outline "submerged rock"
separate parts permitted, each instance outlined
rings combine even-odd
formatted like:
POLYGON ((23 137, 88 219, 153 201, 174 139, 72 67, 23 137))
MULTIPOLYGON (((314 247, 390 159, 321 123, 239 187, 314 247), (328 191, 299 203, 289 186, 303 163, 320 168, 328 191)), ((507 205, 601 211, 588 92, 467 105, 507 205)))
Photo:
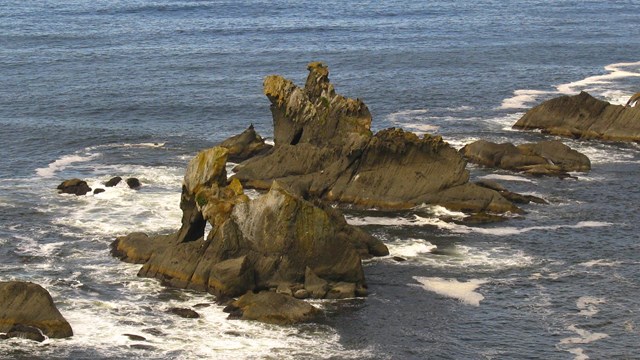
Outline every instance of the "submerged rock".
POLYGON ((85 195, 92 190, 88 185, 87 182, 80 179, 74 178, 75 179, 64 180, 57 188, 60 193, 65 193, 79 195, 77 196, 85 195))
POLYGON ((177 315, 184 318, 199 318, 200 316, 197 312, 191 309, 185 308, 181 308, 173 307, 169 309, 166 312, 177 315))
POLYGON ((240 162, 257 155, 264 154, 273 147, 265 142, 265 141, 254 129, 253 124, 251 124, 245 131, 240 134, 227 139, 218 145, 229 150, 228 160, 232 162, 240 162))
POLYGON ((525 195, 513 192, 508 190, 498 183, 492 181, 486 180, 482 180, 475 183, 480 186, 492 189, 499 192, 503 196, 511 201, 515 203, 522 204, 527 204, 532 202, 539 204, 548 204, 548 202, 542 198, 531 195, 525 195))
POLYGON ((512 128, 525 130, 538 129, 550 134, 585 139, 597 139, 617 141, 640 141, 640 107, 627 107, 619 105, 613 105, 608 102, 597 99, 585 92, 573 96, 561 96, 544 102, 526 112, 524 116, 514 124, 512 128))
POLYGON ((374 135, 370 132, 371 114, 362 100, 346 98, 336 93, 328 78, 329 70, 324 64, 316 62, 308 65, 309 74, 304 88, 298 87, 290 81, 279 76, 268 76, 264 82, 264 92, 271 102, 274 127, 274 148, 265 155, 252 158, 236 166, 235 177, 248 187, 267 190, 275 180, 299 196, 355 205, 362 208, 407 209, 424 203, 442 205, 451 209, 468 211, 519 212, 518 208, 494 191, 477 187, 470 183, 465 161, 456 150, 437 136, 425 135, 421 138, 412 133, 394 128, 383 130, 374 135))
POLYGON ((16 336, 24 336, 28 338, 37 337, 37 334, 30 328, 37 328, 38 331, 50 338, 60 338, 69 337, 73 335, 71 327, 55 306, 49 293, 39 285, 31 282, 7 281, 9 282, 0 282, 0 332, 9 332, 13 331, 16 336), (15 327, 20 324, 23 327, 15 327))
POLYGON ((127 177, 126 182, 129 187, 130 188, 136 190, 134 189, 139 189, 142 185, 139 179, 135 178, 128 178, 127 177))
POLYGON ((460 152, 470 162, 486 166, 522 172, 534 175, 545 175, 567 177, 569 172, 577 171, 582 172, 589 171, 591 166, 590 161, 587 156, 570 148, 559 141, 543 141, 536 143, 527 143, 516 146, 511 143, 496 144, 485 140, 478 140, 463 147, 460 152))
POLYGON ((106 187, 113 187, 120 183, 122 180, 123 179, 119 176, 116 176, 107 181, 105 184, 106 187))
POLYGON ((254 320, 266 323, 281 325, 285 325, 312 321, 322 314, 320 310, 304 301, 293 297, 269 291, 264 291, 257 293, 249 292, 238 299, 224 310, 231 313, 229 317, 233 319, 254 320))
POLYGON ((21 324, 17 324, 12 327, 6 335, 7 338, 21 338, 35 341, 39 342, 43 342, 46 338, 40 329, 32 326, 28 326, 21 324))

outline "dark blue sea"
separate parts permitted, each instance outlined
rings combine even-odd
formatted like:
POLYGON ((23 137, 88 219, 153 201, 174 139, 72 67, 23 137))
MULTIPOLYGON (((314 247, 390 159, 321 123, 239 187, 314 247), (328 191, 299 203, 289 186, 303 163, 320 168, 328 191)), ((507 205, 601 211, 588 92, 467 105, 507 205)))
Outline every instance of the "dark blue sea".
POLYGON ((399 213, 347 211, 348 222, 362 226, 389 245, 391 256, 364 263, 370 294, 366 299, 314 302, 328 314, 320 323, 285 327, 227 319, 220 305, 198 308, 201 319, 183 319, 167 313, 165 309, 214 303, 210 295, 165 288, 155 280, 135 277, 139 266, 121 262, 109 256, 109 243, 128 232, 167 233, 180 226, 180 186, 187 162, 195 153, 245 129, 251 123, 267 138, 273 135, 269 103, 261 89, 264 76, 278 73, 304 85, 309 61, 324 61, 338 93, 363 99, 373 114, 373 128, 402 127, 413 132, 439 134, 456 149, 476 139, 518 143, 552 138, 538 132, 511 131, 511 125, 530 107, 552 97, 586 91, 611 103, 622 104, 640 88, 640 1, 536 1, 396 1, 2 0, 0 7, 0 279, 38 282, 49 291, 76 334, 71 338, 37 343, 19 339, 0 341, 0 358, 31 358, 320 359, 640 359, 640 145, 561 139, 568 145, 591 157, 592 171, 574 174, 574 179, 538 178, 468 165, 473 179, 496 179, 511 190, 543 197, 550 205, 525 204, 526 215, 496 224, 460 225, 439 221, 439 214, 460 215, 441 208, 425 206, 399 213), (63 180, 79 176, 94 187, 114 176, 138 177, 144 185, 138 192, 121 185, 96 196, 59 195, 55 188, 63 180), (147 340, 132 340, 124 334, 138 334, 147 340))

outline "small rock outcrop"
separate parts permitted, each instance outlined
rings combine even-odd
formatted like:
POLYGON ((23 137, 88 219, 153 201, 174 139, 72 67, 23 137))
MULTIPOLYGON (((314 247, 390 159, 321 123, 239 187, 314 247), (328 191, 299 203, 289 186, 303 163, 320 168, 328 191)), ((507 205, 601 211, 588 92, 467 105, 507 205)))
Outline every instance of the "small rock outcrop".
POLYGON ((327 283, 327 291, 339 298, 367 294, 360 254, 375 255, 387 255, 388 251, 382 242, 347 223, 339 212, 328 211, 296 196, 275 181, 268 193, 252 200, 243 193, 243 188, 237 179, 227 180, 225 166, 229 150, 221 147, 215 147, 201 152, 190 161, 184 177, 180 207, 183 211, 182 226, 175 234, 150 237, 139 232, 117 238, 112 245, 112 254, 126 261, 143 264, 138 276, 154 277, 171 286, 206 291, 223 298, 240 296, 248 292, 289 287, 296 290, 304 288, 307 268, 327 283), (205 235, 205 227, 208 222, 211 226, 210 232, 205 235), (350 285, 354 291, 344 291, 346 283, 350 285))
POLYGON ((126 182, 129 187, 130 188, 135 190, 139 189, 142 185, 139 179, 135 178, 128 178, 127 177, 126 182))
POLYGON ((122 177, 118 176, 116 176, 107 181, 105 184, 106 187, 113 187, 117 185, 122 181, 122 177))
POLYGON ((268 291, 264 291, 257 293, 249 292, 242 296, 225 308, 226 312, 230 313, 229 318, 234 319, 253 320, 271 324, 286 325, 297 323, 314 321, 322 312, 319 309, 303 301, 290 296, 268 291))
POLYGON ((92 190, 88 185, 87 182, 80 179, 75 178, 63 181, 57 188, 59 191, 59 193, 65 193, 79 195, 77 196, 85 195, 92 190))
POLYGON ((371 114, 362 100, 346 98, 336 93, 328 78, 329 70, 323 63, 315 62, 308 65, 309 74, 303 89, 280 76, 268 76, 264 82, 264 93, 270 100, 274 126, 274 148, 264 155, 251 158, 235 167, 235 176, 244 186, 267 190, 275 180, 301 197, 353 205, 360 208, 407 209, 424 203, 444 206, 456 210, 475 212, 488 211, 500 213, 519 212, 518 208, 494 191, 470 183, 465 161, 456 150, 437 136, 425 135, 421 138, 412 133, 393 128, 383 130, 374 135, 370 130, 371 114))
POLYGON ((240 134, 227 139, 218 145, 221 147, 227 148, 229 152, 228 160, 232 162, 240 162, 257 155, 263 154, 270 150, 272 146, 265 143, 265 141, 255 130, 252 123, 247 129, 240 134))
POLYGON ((38 332, 50 338, 63 338, 72 336, 74 331, 55 306, 49 293, 39 285, 31 282, 7 281, 9 282, 0 282, 0 332, 5 332, 9 336, 24 337, 39 341, 43 341, 38 332))
POLYGON ((524 116, 513 125, 514 129, 530 130, 539 129, 546 133, 582 139, 596 139, 616 141, 640 141, 640 107, 627 107, 619 105, 613 105, 608 102, 597 99, 584 91, 574 96, 561 96, 544 102, 526 112, 524 116))
POLYGON ((522 172, 534 175, 545 175, 566 177, 568 172, 585 172, 590 170, 591 166, 590 161, 586 155, 570 148, 559 141, 543 141, 536 143, 525 143, 517 146, 511 143, 504 143, 498 144, 483 140, 478 140, 463 147, 460 152, 469 162, 491 167, 522 172))

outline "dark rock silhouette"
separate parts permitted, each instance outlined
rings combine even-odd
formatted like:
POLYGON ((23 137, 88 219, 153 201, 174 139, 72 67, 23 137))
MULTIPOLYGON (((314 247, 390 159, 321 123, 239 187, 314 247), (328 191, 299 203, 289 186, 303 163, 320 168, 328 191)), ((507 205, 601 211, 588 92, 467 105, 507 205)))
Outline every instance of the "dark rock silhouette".
POLYGON ((512 126, 516 129, 528 130, 539 129, 546 133, 583 139, 596 139, 618 141, 640 141, 640 107, 627 107, 619 105, 613 105, 608 102, 597 99, 585 92, 573 96, 562 96, 546 101, 530 110, 512 126))
POLYGON ((85 195, 92 190, 88 185, 87 182, 80 179, 74 178, 75 179, 64 180, 57 188, 60 193, 64 193, 73 194, 80 196, 81 195, 85 195))
POLYGON ((534 175, 545 175, 567 177, 569 172, 577 171, 582 172, 589 171, 591 166, 588 157, 581 153, 568 147, 559 141, 543 141, 536 143, 529 143, 516 146, 511 143, 498 144, 482 140, 478 140, 463 147, 459 152, 470 162, 486 166, 522 172, 534 175))
POLYGON ((273 147, 265 143, 264 139, 256 132, 252 123, 247 129, 240 134, 227 139, 218 145, 229 150, 228 160, 232 162, 238 162, 243 161, 251 157, 265 153, 273 147))

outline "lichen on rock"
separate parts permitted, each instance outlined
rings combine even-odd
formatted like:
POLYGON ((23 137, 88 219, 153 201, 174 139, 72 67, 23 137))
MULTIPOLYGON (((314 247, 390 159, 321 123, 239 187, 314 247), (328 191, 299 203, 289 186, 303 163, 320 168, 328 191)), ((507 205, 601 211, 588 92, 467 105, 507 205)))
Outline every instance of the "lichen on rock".
POLYGON ((277 75, 268 76, 264 82, 264 93, 270 100, 273 119, 275 147, 267 154, 244 161, 235 168, 235 176, 247 187, 267 190, 275 180, 302 197, 352 205, 362 208, 393 209, 408 209, 426 202, 430 204, 460 207, 460 199, 465 203, 464 210, 474 212, 488 211, 519 212, 518 208, 494 192, 468 183, 469 177, 465 161, 456 150, 438 136, 426 135, 420 139, 416 134, 393 128, 383 130, 373 135, 370 129, 372 119, 368 107, 359 99, 350 99, 336 93, 329 79, 329 68, 319 61, 308 65, 309 73, 304 87, 298 87, 289 80, 277 75), (455 205, 450 201, 452 193, 456 196, 455 205), (501 204, 488 209, 480 206, 501 204))

